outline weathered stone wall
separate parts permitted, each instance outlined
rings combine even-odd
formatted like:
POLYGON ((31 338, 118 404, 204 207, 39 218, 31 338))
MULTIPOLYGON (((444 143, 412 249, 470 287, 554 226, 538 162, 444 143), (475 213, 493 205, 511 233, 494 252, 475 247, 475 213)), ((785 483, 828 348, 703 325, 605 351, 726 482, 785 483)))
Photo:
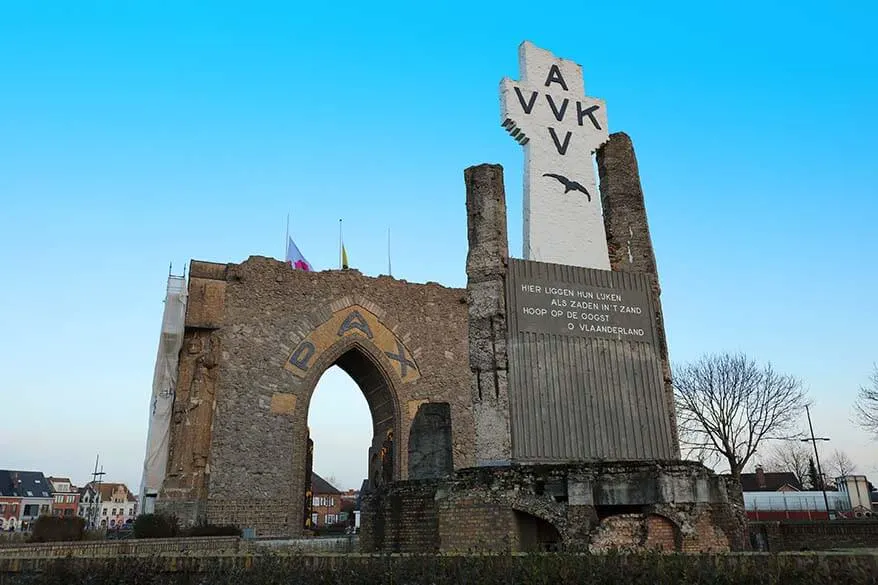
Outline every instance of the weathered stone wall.
POLYGON ((597 151, 596 156, 600 180, 600 192, 611 267, 613 271, 645 273, 649 276, 652 283, 658 351, 661 360, 671 429, 678 457, 680 456, 679 443, 667 342, 660 299, 661 290, 637 162, 632 141, 625 133, 613 133, 597 151))
MULTIPOLYGON (((744 510, 736 504, 734 485, 695 462, 620 462, 612 463, 480 467, 457 470, 451 478, 425 483, 402 482, 377 490, 363 514, 364 530, 368 534, 369 550, 398 550, 394 535, 412 530, 410 518, 388 512, 389 501, 397 511, 405 508, 404 498, 413 496, 416 508, 424 501, 434 502, 437 521, 436 540, 421 550, 460 551, 505 551, 542 550, 599 551, 620 548, 697 552, 740 550, 746 549, 744 510)), ((433 528, 421 527, 421 543, 433 528)))
POLYGON ((452 454, 455 468, 474 464, 474 435, 467 360, 467 310, 464 291, 433 284, 413 284, 387 277, 367 278, 355 270, 314 272, 295 271, 281 261, 253 256, 241 264, 217 265, 192 262, 186 334, 172 428, 171 463, 163 494, 168 506, 207 501, 206 514, 209 521, 255 529, 257 535, 301 535, 306 462, 308 405, 316 383, 327 368, 337 363, 358 382, 371 408, 376 436, 372 446, 362 445, 364 459, 372 455, 377 482, 406 478, 409 429, 420 404, 435 401, 449 403, 453 423, 452 454))
POLYGON ((193 261, 190 268, 184 339, 179 357, 178 378, 172 414, 167 472, 157 506, 158 511, 174 514, 185 524, 193 524, 206 513, 208 462, 220 362, 222 358, 221 336, 219 330, 223 319, 226 287, 227 265, 193 261))
MULTIPOLYGON (((525 420, 522 415, 510 411, 509 377, 510 343, 507 299, 503 286, 508 277, 508 248, 506 230, 506 209, 502 170, 501 166, 484 164, 465 169, 469 243, 467 263, 469 311, 470 367, 473 373, 473 404, 476 432, 476 460, 479 465, 504 464, 510 461, 549 460, 544 454, 522 453, 510 427, 510 421, 525 420)), ((660 449, 642 449, 636 457, 680 458, 680 453, 669 358, 660 300, 660 288, 639 173, 632 143, 626 134, 616 133, 597 152, 601 198, 612 271, 645 274, 653 293, 652 302, 655 317, 657 366, 661 370, 655 380, 655 400, 663 401, 664 407, 651 414, 649 429, 657 429, 664 441, 649 441, 650 446, 662 445, 660 449)), ((605 423, 609 426, 617 424, 615 419, 627 420, 634 418, 635 407, 613 405, 605 423)), ((625 458, 610 446, 602 446, 599 453, 580 458, 625 458)), ((514 387, 519 383, 515 377, 512 398, 519 402, 529 392, 537 392, 532 384, 523 389, 514 387)), ((626 389, 635 388, 635 382, 627 382, 626 389)))
POLYGON ((465 175, 469 249, 467 259, 467 277, 469 364, 471 372, 471 390, 475 427, 475 458, 478 465, 502 465, 511 461, 511 444, 509 412, 505 284, 508 256, 505 192, 502 166, 485 164, 465 169, 465 175))

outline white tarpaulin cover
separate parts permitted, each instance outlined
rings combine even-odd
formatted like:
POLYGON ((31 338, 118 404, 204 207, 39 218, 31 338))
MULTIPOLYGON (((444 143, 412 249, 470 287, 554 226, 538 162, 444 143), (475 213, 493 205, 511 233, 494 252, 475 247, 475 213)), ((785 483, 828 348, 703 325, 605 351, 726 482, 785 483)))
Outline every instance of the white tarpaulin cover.
POLYGON ((168 456, 171 417, 177 380, 177 371, 179 355, 184 335, 186 300, 186 287, 185 276, 173 276, 168 277, 168 282, 161 333, 154 373, 146 450, 140 493, 141 513, 148 513, 156 495, 160 489, 165 476, 168 456))

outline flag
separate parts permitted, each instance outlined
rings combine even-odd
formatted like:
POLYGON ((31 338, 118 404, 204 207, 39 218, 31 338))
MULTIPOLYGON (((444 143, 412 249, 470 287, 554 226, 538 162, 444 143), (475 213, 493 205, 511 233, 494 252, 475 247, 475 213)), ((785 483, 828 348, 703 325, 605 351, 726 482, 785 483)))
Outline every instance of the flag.
POLYGON ((307 271, 313 271, 312 267, 309 262, 305 259, 292 239, 288 236, 288 240, 286 256, 286 262, 296 269, 307 271))
POLYGON ((348 260, 346 250, 343 243, 342 246, 342 269, 349 269, 348 260))

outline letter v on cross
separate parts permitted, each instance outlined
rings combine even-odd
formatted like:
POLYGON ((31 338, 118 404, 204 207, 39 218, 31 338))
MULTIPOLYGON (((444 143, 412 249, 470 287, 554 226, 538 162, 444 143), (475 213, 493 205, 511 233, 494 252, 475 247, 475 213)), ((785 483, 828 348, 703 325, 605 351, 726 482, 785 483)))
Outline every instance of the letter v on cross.
POLYGON ((586 96, 581 66, 571 61, 558 58, 526 41, 519 49, 520 80, 505 78, 501 81, 501 124, 525 150, 524 223, 523 254, 527 259, 605 269, 609 269, 609 261, 595 173, 592 158, 594 151, 608 139, 608 125, 604 101, 586 96))

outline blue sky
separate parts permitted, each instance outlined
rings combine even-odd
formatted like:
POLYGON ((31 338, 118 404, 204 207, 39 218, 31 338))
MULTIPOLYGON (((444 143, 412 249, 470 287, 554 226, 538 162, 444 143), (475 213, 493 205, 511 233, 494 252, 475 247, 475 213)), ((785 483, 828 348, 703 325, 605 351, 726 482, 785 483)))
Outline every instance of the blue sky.
MULTIPOLYGON (((428 7, 410 3, 81 2, 0 3, 0 256, 5 276, 0 291, 0 467, 35 468, 83 482, 100 451, 110 478, 138 485, 146 432, 147 411, 168 263, 178 271, 192 258, 233 263, 254 255, 282 256, 285 215, 291 213, 291 235, 317 269, 337 265, 337 219, 343 218, 351 264, 372 275, 386 270, 385 231, 392 228, 395 276, 463 287, 466 244, 463 168, 482 162, 502 163, 506 170, 511 251, 521 254, 521 151, 499 125, 498 83, 503 76, 517 77, 517 44, 526 39, 583 64, 587 93, 606 99, 611 131, 625 130, 635 141, 657 254, 672 359, 683 362, 708 351, 741 350, 802 378, 813 397, 816 430, 852 456, 862 470, 878 476, 876 444, 849 423, 850 404, 878 358, 875 308, 878 196, 878 81, 872 25, 878 14, 873 2, 738 2, 722 8, 704 3, 441 3, 428 7)), ((365 407, 343 376, 328 375, 315 398, 312 425, 366 447, 369 424, 365 407), (351 405, 363 425, 353 429, 335 425, 332 398, 351 405)), ((353 488, 366 457, 319 451, 317 470, 353 488)))

